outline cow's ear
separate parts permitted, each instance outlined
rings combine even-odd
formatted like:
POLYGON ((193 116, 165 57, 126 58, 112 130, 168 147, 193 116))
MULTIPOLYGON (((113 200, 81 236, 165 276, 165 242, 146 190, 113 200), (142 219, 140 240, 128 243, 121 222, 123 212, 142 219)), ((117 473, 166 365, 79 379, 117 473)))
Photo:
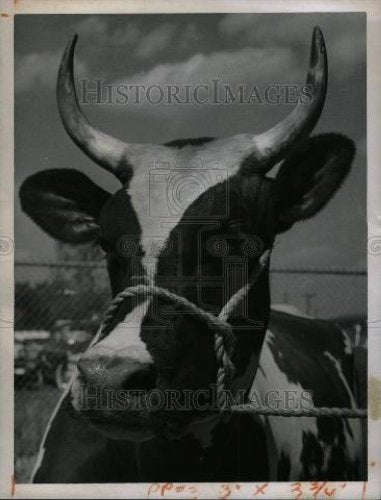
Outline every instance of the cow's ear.
POLYGON ((276 232, 283 232, 296 222, 313 216, 331 199, 342 183, 349 171, 355 152, 355 147, 353 141, 343 135, 333 134, 324 134, 307 139, 304 143, 283 162, 275 179, 274 206, 274 212, 276 223, 276 232))
POLYGON ((33 221, 52 237, 60 241, 75 244, 90 242, 95 240, 99 234, 98 218, 103 205, 109 199, 110 194, 96 185, 85 175, 75 170, 69 169, 56 169, 38 172, 25 180, 20 189, 20 197, 22 209, 31 217, 33 221))

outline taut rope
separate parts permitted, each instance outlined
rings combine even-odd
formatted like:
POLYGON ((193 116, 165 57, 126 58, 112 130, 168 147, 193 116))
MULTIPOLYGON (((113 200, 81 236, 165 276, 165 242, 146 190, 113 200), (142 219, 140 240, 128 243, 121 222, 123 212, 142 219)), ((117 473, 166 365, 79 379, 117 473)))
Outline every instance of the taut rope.
POLYGON ((354 408, 346 408, 326 407, 302 409, 277 409, 266 407, 260 407, 250 404, 228 405, 225 390, 229 385, 234 375, 235 369, 231 359, 236 341, 231 325, 227 321, 231 314, 246 296, 251 287, 255 283, 266 266, 272 250, 267 249, 261 255, 252 273, 248 282, 231 297, 222 309, 218 317, 202 309, 189 300, 166 289, 152 284, 140 284, 128 287, 114 297, 106 312, 101 328, 91 344, 92 346, 107 336, 113 328, 113 321, 120 306, 126 299, 133 297, 159 297, 194 314, 201 319, 207 322, 214 331, 214 345, 218 367, 216 384, 218 405, 221 411, 248 413, 253 413, 270 416, 315 417, 319 416, 353 418, 367 418, 367 410, 354 408))

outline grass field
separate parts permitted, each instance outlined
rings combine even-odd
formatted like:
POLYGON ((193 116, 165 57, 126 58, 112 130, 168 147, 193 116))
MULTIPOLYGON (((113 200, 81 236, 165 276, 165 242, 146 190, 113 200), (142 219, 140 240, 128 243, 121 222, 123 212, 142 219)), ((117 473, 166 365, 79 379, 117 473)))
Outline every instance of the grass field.
POLYGON ((41 389, 37 390, 28 390, 24 389, 15 391, 15 479, 17 483, 22 483, 29 482, 37 457, 38 450, 47 424, 51 414, 61 394, 58 389, 49 386, 45 386, 41 389))

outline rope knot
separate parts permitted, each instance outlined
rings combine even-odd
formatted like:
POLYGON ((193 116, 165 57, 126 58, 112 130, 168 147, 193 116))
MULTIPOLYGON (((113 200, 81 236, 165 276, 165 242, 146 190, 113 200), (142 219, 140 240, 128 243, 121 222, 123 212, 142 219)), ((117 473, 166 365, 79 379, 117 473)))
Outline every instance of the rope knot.
POLYGON ((314 408, 307 410, 291 412, 287 410, 276 411, 269 408, 255 408, 251 405, 230 405, 225 390, 230 385, 235 373, 235 367, 231 360, 234 350, 236 339, 231 326, 228 321, 236 307, 241 302, 267 265, 270 257, 271 249, 266 249, 260 257, 250 277, 249 282, 235 293, 223 307, 218 317, 204 310, 184 297, 161 287, 154 285, 147 275, 135 275, 131 277, 131 285, 115 296, 107 310, 101 328, 91 344, 91 347, 106 337, 114 326, 113 321, 122 302, 131 297, 159 297, 194 314, 206 322, 214 333, 214 348, 218 365, 216 390, 218 404, 221 411, 229 411, 252 412, 264 415, 293 416, 343 416, 349 418, 366 418, 366 410, 342 408, 314 408))

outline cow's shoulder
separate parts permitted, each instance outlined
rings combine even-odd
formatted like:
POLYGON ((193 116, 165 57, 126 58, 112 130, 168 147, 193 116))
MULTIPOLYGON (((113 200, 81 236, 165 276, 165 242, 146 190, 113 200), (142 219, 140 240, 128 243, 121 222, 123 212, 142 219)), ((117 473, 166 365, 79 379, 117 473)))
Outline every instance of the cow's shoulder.
MULTIPOLYGON (((262 396, 272 391, 277 391, 282 408, 287 408, 285 395, 291 393, 296 396, 296 401, 311 404, 316 407, 351 407, 356 404, 353 395, 352 372, 353 355, 345 335, 337 326, 328 321, 318 320, 278 310, 272 310, 257 372, 251 392, 252 396, 258 393, 262 396)), ((359 454, 363 453, 361 422, 355 419, 346 420, 341 418, 313 417, 271 417, 262 419, 268 435, 267 440, 271 448, 269 455, 272 459, 270 466, 276 480, 337 480, 346 479, 358 480, 363 477, 364 472, 359 465, 361 462, 359 454)))
MULTIPOLYGON (((334 383, 333 389, 338 388, 335 397, 343 392, 342 388, 344 381, 352 388, 353 382, 353 354, 351 346, 345 333, 332 322, 313 318, 303 315, 290 314, 288 312, 272 309, 270 314, 269 329, 265 340, 280 370, 285 373, 290 381, 299 383, 304 387, 311 387, 315 392, 315 396, 320 400, 319 393, 327 400, 326 393, 322 382, 334 383)), ((330 403, 326 400, 324 404, 330 403)))
POLYGON ((304 344, 306 348, 312 349, 318 349, 318 353, 328 350, 333 354, 342 357, 346 354, 351 354, 351 348, 346 335, 337 325, 330 321, 315 318, 307 315, 294 308, 282 309, 279 305, 271 308, 269 325, 269 329, 277 338, 281 332, 284 339, 289 345, 300 344, 304 344))

